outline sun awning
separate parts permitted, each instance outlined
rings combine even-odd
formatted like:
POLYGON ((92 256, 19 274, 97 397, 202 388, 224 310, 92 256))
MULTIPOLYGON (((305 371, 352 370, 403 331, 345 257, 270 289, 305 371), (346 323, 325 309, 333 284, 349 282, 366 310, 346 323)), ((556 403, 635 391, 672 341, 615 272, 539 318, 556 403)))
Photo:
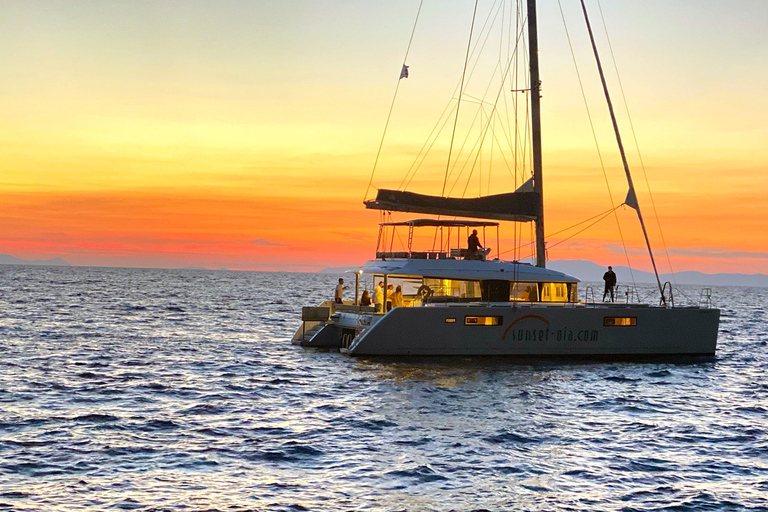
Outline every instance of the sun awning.
POLYGON ((380 189, 375 200, 364 202, 366 208, 390 211, 408 212, 450 216, 527 222, 535 220, 540 209, 541 199, 538 193, 531 191, 520 191, 486 196, 475 198, 455 198, 426 195, 403 191, 380 189))
POLYGON ((379 225, 386 226, 398 226, 421 227, 494 227, 500 224, 496 222, 478 221, 454 220, 419 219, 410 220, 401 222, 383 222, 379 225))

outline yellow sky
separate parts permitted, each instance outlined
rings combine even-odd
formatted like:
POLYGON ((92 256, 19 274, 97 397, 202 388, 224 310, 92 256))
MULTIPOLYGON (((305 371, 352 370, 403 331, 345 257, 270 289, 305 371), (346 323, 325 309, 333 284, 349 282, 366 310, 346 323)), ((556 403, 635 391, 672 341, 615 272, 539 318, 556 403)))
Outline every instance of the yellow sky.
MULTIPOLYGON (((379 216, 361 206, 419 1, 369 2, 321 2, 158 1, 110 2, 9 0, 0 19, 0 143, 3 149, 0 159, 0 252, 26 258, 62 257, 75 264, 143 266, 188 266, 299 270, 358 263, 373 256, 379 216)), ((705 0, 617 0, 601 5, 667 246, 676 270, 768 272, 768 248, 761 233, 767 221, 768 113, 768 40, 764 37, 768 3, 744 0, 728 3, 705 0)), ((611 207, 557 3, 541 1, 540 22, 547 233, 554 233, 611 207)), ((425 2, 409 56, 410 77, 402 81, 374 185, 396 187, 450 98, 460 74, 473 1, 425 2)), ((561 0, 615 203, 622 202, 626 187, 576 2, 561 0)), ((641 202, 658 252, 663 250, 596 2, 588 2, 641 202)), ((608 218, 579 237, 550 250, 549 259, 579 258, 608 263, 619 258, 616 222, 608 218)), ((415 191, 437 193, 447 152, 446 142, 440 142, 414 184, 415 191)), ((630 211, 619 213, 630 250, 643 245, 630 211)), ((488 13, 494 2, 480 2, 480 13, 488 13)), ((647 261, 633 257, 632 264, 647 269, 647 261)), ((505 186, 500 171, 490 183, 505 186)))

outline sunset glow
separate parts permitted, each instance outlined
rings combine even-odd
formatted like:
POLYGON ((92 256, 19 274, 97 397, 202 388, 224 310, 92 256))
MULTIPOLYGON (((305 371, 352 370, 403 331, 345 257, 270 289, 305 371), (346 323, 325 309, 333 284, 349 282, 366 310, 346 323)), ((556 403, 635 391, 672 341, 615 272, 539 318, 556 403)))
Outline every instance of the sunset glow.
MULTIPOLYGON (((333 3, 308 0, 297 2, 106 2, 9 0, 0 23, 0 47, 4 63, 0 70, 0 195, 0 252, 29 260, 60 257, 75 265, 221 268, 263 270, 312 271, 328 266, 354 265, 373 257, 380 213, 364 209, 362 204, 419 1, 333 3)), ((762 25, 768 17, 768 3, 728 2, 622 0, 602 5, 622 84, 611 78, 638 195, 664 272, 670 260, 676 271, 768 273, 768 248, 764 233, 768 218, 768 150, 768 99, 766 95, 768 47, 762 25), (643 172, 645 168, 669 255, 667 259, 643 172), (642 156, 642 165, 624 109, 623 88, 642 156)), ((540 7, 546 230, 551 235, 612 207, 556 3, 540 7)), ((397 187, 447 101, 459 75, 472 7, 468 2, 426 2, 410 56, 411 76, 403 81, 373 186, 397 187)), ((573 239, 554 245, 568 234, 550 236, 548 259, 588 259, 600 263, 626 264, 615 218, 611 216, 573 239)), ((578 54, 579 66, 615 206, 622 202, 627 190, 593 64, 578 54)), ((650 268, 633 210, 621 207, 616 213, 633 267, 650 268)), ((439 193, 439 159, 429 164, 437 173, 418 177, 414 191, 439 193)), ((583 27, 568 19, 574 46, 583 46, 583 27)), ((504 226, 501 239, 511 241, 514 227, 504 226)), ((447 146, 438 144, 433 153, 447 155, 447 146)))

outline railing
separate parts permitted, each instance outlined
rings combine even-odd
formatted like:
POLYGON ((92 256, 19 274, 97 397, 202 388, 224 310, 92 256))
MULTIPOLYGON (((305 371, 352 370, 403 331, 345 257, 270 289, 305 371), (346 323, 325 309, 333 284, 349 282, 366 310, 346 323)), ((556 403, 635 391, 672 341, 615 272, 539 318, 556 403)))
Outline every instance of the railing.
POLYGON ((595 297, 594 290, 592 286, 587 286, 585 292, 585 303, 590 303, 589 299, 591 295, 591 303, 595 304, 595 297))
POLYGON ((448 253, 440 251, 414 251, 410 252, 406 251, 376 251, 376 258, 385 260, 388 259, 449 259, 448 253))
POLYGON ((669 307, 674 307, 674 297, 672 285, 669 281, 664 283, 662 290, 662 296, 660 300, 660 305, 665 305, 665 290, 669 287, 669 299, 668 303, 669 307))
MULTIPOLYGON (((641 303, 639 293, 636 288, 637 287, 631 286, 626 286, 624 294, 625 296, 625 301, 628 305, 632 300, 636 303, 641 303)), ((618 296, 619 288, 617 287, 616 291, 618 296)))
POLYGON ((700 293, 699 302, 700 307, 708 308, 712 308, 713 306, 712 296, 712 292, 711 288, 703 288, 700 293))

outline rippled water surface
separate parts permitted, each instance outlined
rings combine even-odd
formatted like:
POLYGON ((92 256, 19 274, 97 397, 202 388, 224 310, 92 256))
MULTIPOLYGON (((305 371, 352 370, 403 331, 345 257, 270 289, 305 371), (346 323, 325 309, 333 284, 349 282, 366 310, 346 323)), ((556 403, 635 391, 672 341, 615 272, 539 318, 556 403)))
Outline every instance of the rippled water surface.
MULTIPOLYGON (((767 289, 714 288, 713 299, 723 312, 716 358, 621 362, 586 362, 486 359, 366 360, 289 345, 303 305, 314 304, 331 295, 337 275, 1 266, 0 275, 0 509, 60 511, 79 510, 409 510, 768 510, 768 358, 767 289)), ((697 287, 682 290, 698 298, 697 287)))

